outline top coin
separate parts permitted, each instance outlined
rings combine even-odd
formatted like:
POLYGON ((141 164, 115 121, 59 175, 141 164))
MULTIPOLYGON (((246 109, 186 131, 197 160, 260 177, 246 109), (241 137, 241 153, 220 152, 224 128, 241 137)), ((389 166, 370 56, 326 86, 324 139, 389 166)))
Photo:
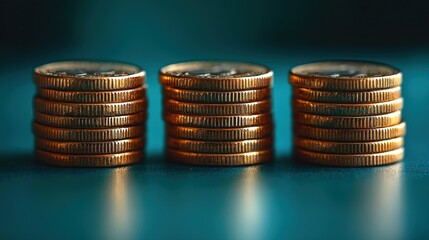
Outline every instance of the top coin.
POLYGON ((265 88, 271 86, 272 82, 273 73, 269 68, 262 66, 253 64, 236 62, 201 61, 200 61, 188 62, 173 64, 162 68, 159 73, 161 83, 165 86, 182 89, 214 91, 224 91, 245 90, 265 88))
POLYGON ((34 69, 34 80, 37 86, 50 89, 69 90, 97 91, 108 90, 117 90, 134 88, 143 86, 146 73, 141 69, 135 66, 121 63, 101 62, 77 61, 68 61, 66 62, 59 62, 47 64, 34 69))
POLYGON ((398 69, 381 63, 354 61, 327 61, 323 62, 319 62, 306 64, 292 68, 290 72, 290 82, 293 86, 298 87, 323 90, 346 91, 361 91, 392 88, 400 86, 402 81, 402 73, 398 69))

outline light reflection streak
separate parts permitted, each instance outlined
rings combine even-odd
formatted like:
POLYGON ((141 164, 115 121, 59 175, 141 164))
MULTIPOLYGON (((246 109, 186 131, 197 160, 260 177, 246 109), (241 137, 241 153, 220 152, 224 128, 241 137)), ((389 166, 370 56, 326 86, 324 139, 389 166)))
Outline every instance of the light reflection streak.
POLYGON ((400 163, 384 167, 374 180, 374 190, 377 195, 378 193, 377 201, 374 206, 374 223, 382 234, 384 239, 402 239, 403 235, 403 205, 402 181, 403 163, 400 163))
POLYGON ((363 193, 367 196, 362 196, 362 200, 367 199, 368 208, 360 214, 360 227, 366 230, 361 232, 364 236, 361 236, 366 239, 390 239, 388 240, 402 239, 404 235, 403 208, 404 201, 402 193, 402 176, 403 164, 401 163, 382 167, 376 170, 373 178, 370 183, 368 190, 363 193))
POLYGON ((112 170, 113 172, 109 188, 109 198, 106 207, 107 216, 106 223, 105 239, 130 239, 132 234, 133 227, 132 214, 130 211, 131 202, 130 204, 130 196, 128 182, 129 167, 123 167, 112 170))
POLYGON ((233 193, 237 197, 234 207, 233 225, 231 230, 234 239, 258 239, 262 236, 263 218, 264 213, 263 202, 263 195, 260 182, 260 166, 250 166, 245 169, 243 175, 240 179, 239 184, 237 188, 239 192, 233 193))

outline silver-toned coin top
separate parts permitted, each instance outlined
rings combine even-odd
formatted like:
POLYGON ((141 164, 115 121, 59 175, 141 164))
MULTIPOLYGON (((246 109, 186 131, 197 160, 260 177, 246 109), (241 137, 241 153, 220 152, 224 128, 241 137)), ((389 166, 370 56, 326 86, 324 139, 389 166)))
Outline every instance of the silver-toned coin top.
POLYGON ((176 77, 186 77, 209 78, 233 78, 252 77, 256 77, 267 74, 272 74, 270 69, 260 65, 251 64, 247 63, 231 62, 203 61, 199 61, 195 62, 187 62, 169 65, 161 69, 161 74, 169 75, 176 77))
POLYGON ((137 74, 145 75, 144 71, 139 68, 135 66, 121 63, 101 62, 77 61, 68 61, 66 62, 59 62, 43 65, 35 69, 36 73, 49 76, 83 78, 89 78, 112 77, 123 77, 132 75, 137 74))
POLYGON ((384 64, 371 62, 351 61, 327 61, 323 62, 319 62, 301 65, 292 69, 290 73, 303 76, 314 77, 337 78, 347 78, 352 79, 367 78, 384 77, 395 75, 401 73, 398 69, 384 64))

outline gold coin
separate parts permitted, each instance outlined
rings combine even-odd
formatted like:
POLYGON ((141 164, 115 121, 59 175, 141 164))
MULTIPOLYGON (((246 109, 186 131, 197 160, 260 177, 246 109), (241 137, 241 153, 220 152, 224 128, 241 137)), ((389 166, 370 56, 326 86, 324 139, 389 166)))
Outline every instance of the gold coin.
POLYGON ((90 103, 96 103, 119 102, 125 102, 132 101, 140 99, 144 99, 146 96, 146 86, 142 86, 137 88, 124 90, 106 91, 65 91, 50 89, 42 88, 38 88, 38 97, 52 101, 65 102, 90 103))
POLYGON ((272 138, 259 139, 236 141, 224 141, 220 142, 208 141, 198 141, 194 140, 180 139, 169 137, 167 140, 167 145, 169 148, 174 149, 181 151, 199 153, 227 154, 232 153, 241 153, 257 151, 266 150, 272 149, 273 141, 272 143, 272 138))
POLYGON ((386 89, 373 91, 355 92, 347 92, 321 91, 312 89, 302 88, 297 88, 295 87, 293 91, 294 98, 308 101, 319 102, 345 103, 372 103, 392 101, 401 97, 401 87, 397 87, 386 89))
POLYGON ((356 117, 331 116, 327 116, 315 115, 306 113, 298 112, 294 112, 294 121, 300 124, 323 128, 335 128, 339 129, 356 128, 379 128, 386 127, 398 124, 402 121, 401 118, 401 111, 391 113, 382 115, 356 117))
POLYGON ((404 149, 400 148, 392 151, 380 153, 364 154, 333 154, 317 153, 303 150, 299 149, 295 149, 295 156, 299 159, 303 161, 316 164, 333 166, 346 167, 355 167, 376 166, 389 164, 397 162, 402 160, 404 155, 404 149))
POLYGON ((386 140, 370 142, 336 142, 322 141, 295 137, 295 146, 308 151, 325 153, 344 154, 362 154, 377 153, 395 150, 403 146, 403 138, 401 137, 386 140))
POLYGON ((167 123, 166 128, 167 135, 177 138, 208 141, 233 141, 253 139, 257 139, 271 137, 273 134, 273 127, 271 124, 267 125, 250 127, 238 128, 200 128, 179 126, 168 124, 167 123))
POLYGON ((398 69, 381 63, 354 61, 326 61, 324 62, 320 62, 305 64, 292 68, 290 72, 290 83, 296 87, 324 90, 343 91, 358 91, 384 89, 398 87, 402 81, 402 74, 398 69))
POLYGON ((167 156, 170 161, 180 163, 190 164, 194 165, 215 166, 234 166, 247 165, 258 164, 268 162, 273 159, 273 151, 269 150, 260 151, 235 154, 213 154, 193 153, 174 150, 167 148, 167 156))
POLYGON ((185 102, 204 103, 239 103, 252 102, 266 100, 271 98, 271 88, 269 87, 258 89, 253 90, 231 91, 226 92, 200 91, 177 89, 169 87, 164 87, 163 93, 165 98, 172 99, 185 102))
POLYGON ((265 113, 271 111, 271 101, 267 100, 263 101, 247 103, 229 104, 220 104, 198 103, 193 103, 181 102, 168 99, 164 101, 164 110, 171 113, 175 113, 195 115, 219 115, 223 116, 232 115, 251 115, 265 113))
POLYGON ((273 74, 269 68, 262 66, 253 64, 234 62, 200 61, 195 62, 188 62, 173 64, 162 68, 159 75, 162 85, 175 88, 196 90, 219 91, 224 91, 245 90, 265 88, 271 86, 273 74))
POLYGON ((145 132, 145 127, 142 125, 133 126, 129 127, 119 127, 103 129, 77 129, 59 128, 46 126, 35 123, 33 125, 33 131, 36 136, 42 138, 60 141, 83 142, 88 142, 107 141, 125 139, 130 138, 134 138, 139 136, 143 136, 145 132))
POLYGON ((272 117, 271 113, 267 113, 255 115, 243 116, 205 116, 189 115, 175 114, 166 113, 164 116, 166 122, 172 124, 178 125, 199 127, 212 128, 229 128, 246 127, 263 125, 272 124, 272 117))
POLYGON ((50 152, 69 154, 106 154, 126 152, 129 151, 142 150, 144 143, 144 137, 136 138, 119 140, 98 142, 67 142, 50 140, 36 137, 35 143, 38 149, 50 152))
POLYGON ((404 99, 400 98, 395 100, 387 102, 376 103, 362 104, 351 104, 329 103, 324 103, 312 102, 296 99, 293 102, 294 111, 297 111, 309 113, 322 115, 339 116, 364 116, 385 114, 395 112, 401 110, 403 106, 403 100, 404 99))
POLYGON ((405 121, 401 123, 396 125, 382 128, 358 129, 341 129, 319 128, 313 127, 297 124, 295 124, 294 131, 296 135, 306 138, 329 141, 340 141, 342 142, 347 141, 351 142, 370 141, 376 141, 390 139, 404 136, 406 131, 406 126, 405 121))
POLYGON ((76 61, 69 61, 67 62, 59 62, 47 64, 34 69, 34 80, 37 86, 43 88, 65 90, 99 91, 112 90, 129 89, 139 87, 144 84, 145 76, 145 72, 139 68, 135 66, 120 63, 100 62, 76 61))
POLYGON ((123 115, 127 115, 137 113, 146 110, 146 103, 144 99, 134 101, 115 103, 72 103, 58 102, 50 101, 39 98, 35 98, 34 102, 34 106, 35 110, 43 113, 61 116, 71 116, 94 117, 103 117, 123 115))
POLYGON ((139 125, 145 123, 146 119, 146 113, 142 112, 136 114, 119 116, 109 117, 70 117, 58 116, 50 115, 38 112, 35 112, 35 122, 45 125, 54 127, 71 128, 109 128, 130 126, 139 125))
POLYGON ((48 164, 67 167, 111 167, 127 165, 140 162, 144 159, 144 151, 136 151, 120 153, 113 154, 93 155, 72 155, 53 153, 48 152, 39 150, 36 150, 35 154, 38 161, 43 163, 48 164))

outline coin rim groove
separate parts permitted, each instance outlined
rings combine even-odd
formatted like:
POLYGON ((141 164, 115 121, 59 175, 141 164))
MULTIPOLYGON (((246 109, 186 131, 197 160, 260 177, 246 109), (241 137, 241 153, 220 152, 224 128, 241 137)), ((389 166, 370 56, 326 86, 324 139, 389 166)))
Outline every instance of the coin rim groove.
POLYGON ((145 135, 145 129, 144 125, 140 125, 124 127, 109 128, 97 129, 75 129, 52 127, 36 123, 33 123, 33 132, 35 136, 42 138, 59 141, 82 142, 89 142, 106 141, 126 139, 130 138, 134 138, 145 135))
POLYGON ((273 135, 273 124, 239 128, 204 128, 194 127, 180 126, 166 123, 166 131, 167 135, 172 137, 185 139, 205 141, 235 141, 251 139, 256 139, 272 137, 273 135))
POLYGON ((186 89, 178 89, 170 87, 163 87, 163 94, 166 99, 173 99, 179 101, 185 102, 202 103, 244 103, 258 101, 269 100, 271 99, 272 91, 271 93, 272 88, 268 87, 259 89, 246 90, 238 91, 197 91, 186 89))
POLYGON ((143 85, 145 81, 146 75, 145 71, 138 67, 130 64, 126 64, 110 62, 75 61, 66 61, 64 62, 55 62, 46 64, 35 68, 33 74, 33 78, 35 83, 38 87, 63 90, 85 90, 89 91, 94 90, 115 90, 135 88, 143 85), (87 63, 94 64, 98 64, 121 65, 136 69, 138 72, 126 76, 108 77, 94 77, 96 76, 87 77, 59 76, 49 75, 41 72, 42 69, 52 65, 69 64, 77 64, 75 63, 82 64, 87 63))
POLYGON ((79 117, 59 116, 42 113, 35 111, 34 116, 34 121, 40 124, 49 126, 53 127, 77 129, 88 128, 100 129, 101 128, 122 127, 138 125, 146 123, 147 116, 146 112, 141 112, 133 114, 127 115, 116 116, 108 117, 79 117))
POLYGON ((401 123, 387 127, 380 128, 358 129, 336 129, 313 127, 295 123, 294 128, 295 135, 300 137, 318 140, 333 141, 341 141, 345 142, 348 141, 352 142, 369 141, 374 141, 385 140, 393 138, 405 136, 406 132, 406 122, 401 122, 401 123))
POLYGON ((47 100, 40 98, 36 97, 34 100, 34 107, 35 111, 36 111, 52 115, 62 116, 91 117, 104 117, 124 115, 128 115, 140 112, 146 110, 147 104, 145 100, 141 99, 127 102, 109 103, 72 103, 58 102, 47 100))
POLYGON ((294 111, 316 114, 320 115, 335 116, 365 116, 380 115, 398 111, 402 110, 403 104, 403 98, 398 98, 398 99, 386 102, 377 103, 357 104, 326 103, 314 102, 307 101, 299 99, 293 99, 293 105, 294 111))
POLYGON ((143 149, 146 140, 142 137, 118 140, 107 141, 91 142, 68 142, 51 140, 38 137, 35 137, 35 144, 36 148, 44 151, 56 153, 81 155, 102 154, 106 154, 126 152, 139 150, 143 149))
POLYGON ((321 62, 317 62, 300 65, 296 66, 289 71, 289 81, 292 86, 297 87, 314 89, 325 90, 351 91, 362 90, 374 90, 391 88, 400 86, 402 82, 402 74, 399 69, 382 63, 378 63, 361 61, 351 61, 352 62, 358 62, 368 64, 375 64, 392 69, 398 73, 387 76, 375 77, 353 77, 333 77, 315 76, 302 74, 294 72, 297 68, 302 67, 309 64, 334 63, 350 63, 350 61, 322 61, 321 62))
POLYGON ((176 125, 185 126, 199 127, 210 128, 231 128, 246 127, 262 125, 271 124, 272 122, 272 113, 266 113, 253 115, 241 116, 206 116, 192 115, 188 115, 169 113, 164 113, 164 120, 168 123, 176 125))
POLYGON ((167 146, 168 148, 186 152, 216 154, 224 154, 241 153, 258 151, 267 150, 272 150, 273 144, 272 138, 256 139, 252 139, 237 141, 222 141, 218 142, 212 141, 199 141, 195 140, 181 139, 170 137, 167 140, 167 146))
POLYGON ((237 115, 252 115, 270 112, 272 107, 271 101, 269 100, 247 103, 228 104, 200 103, 192 103, 182 102, 175 100, 169 99, 165 99, 163 104, 164 110, 170 113, 186 114, 193 115, 214 115, 218 116, 237 115))
POLYGON ((367 154, 384 152, 391 151, 403 147, 404 141, 403 137, 400 137, 386 140, 367 142, 337 142, 325 141, 295 137, 294 142, 295 147, 308 151, 321 153, 338 154, 367 154))
POLYGON ((331 166, 344 167, 365 167, 378 166, 385 165, 397 162, 402 161, 404 156, 404 148, 400 148, 392 151, 372 154, 346 155, 348 154, 335 154, 317 153, 296 148, 294 153, 295 157, 301 161, 314 164, 331 166))
POLYGON ((135 151, 119 153, 112 154, 92 155, 76 155, 53 153, 49 152, 40 150, 36 150, 35 154, 37 161, 46 164, 67 167, 112 167, 128 165, 140 162, 144 160, 144 151, 135 151))
POLYGON ((295 111, 293 116, 294 122, 304 125, 322 128, 347 129, 357 129, 361 128, 365 129, 372 128, 378 128, 387 127, 399 124, 402 120, 402 112, 398 111, 391 113, 380 115, 368 116, 356 117, 358 116, 351 117, 339 116, 325 116, 306 113, 295 111))
POLYGON ((293 88, 293 98, 308 101, 314 102, 333 103, 375 103, 391 101, 396 99, 401 98, 402 89, 399 85, 398 87, 372 91, 356 92, 332 91, 321 91, 313 89, 296 87, 293 88))
POLYGON ((159 74, 159 79, 162 85, 180 89, 202 90, 215 91, 226 91, 258 89, 271 86, 272 84, 273 73, 270 68, 257 64, 253 64, 242 62, 209 61, 193 61, 189 62, 183 62, 167 65, 160 69, 159 74), (190 64, 194 64, 197 63, 203 63, 240 64, 244 64, 265 69, 266 73, 253 76, 224 77, 211 77, 185 76, 179 76, 173 75, 169 72, 165 70, 176 65, 190 64))
POLYGON ((274 154, 272 150, 267 150, 255 152, 251 152, 235 154, 214 154, 192 153, 174 150, 167 148, 167 159, 170 161, 180 163, 195 165, 208 166, 234 166, 251 165, 264 163, 272 161, 274 154))
POLYGON ((81 103, 112 103, 127 102, 136 100, 141 99, 146 99, 146 86, 137 87, 137 88, 121 90, 105 91, 66 91, 53 89, 41 88, 37 88, 37 96, 40 98, 52 101, 60 102, 81 103))

